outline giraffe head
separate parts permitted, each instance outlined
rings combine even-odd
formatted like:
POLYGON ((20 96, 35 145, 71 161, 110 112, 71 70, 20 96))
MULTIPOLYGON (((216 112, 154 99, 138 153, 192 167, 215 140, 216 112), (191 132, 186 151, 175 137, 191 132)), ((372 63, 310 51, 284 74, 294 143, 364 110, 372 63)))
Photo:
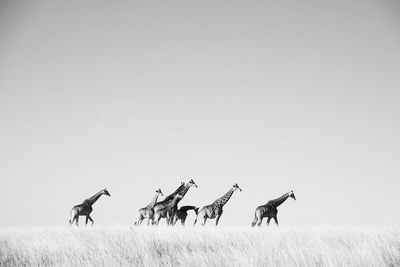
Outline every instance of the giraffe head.
POLYGON ((157 188, 156 193, 161 195, 162 197, 163 195, 163 194, 161 190, 162 189, 158 189, 157 188))
POLYGON ((234 191, 240 190, 238 191, 242 192, 242 190, 238 185, 236 182, 233 186, 234 191))
POLYGON ((105 188, 103 191, 104 194, 110 197, 111 196, 107 189, 105 188))
POLYGON ((295 201, 296 199, 295 195, 292 189, 289 193, 289 197, 293 198, 295 201))
POLYGON ((198 186, 197 185, 193 180, 192 178, 189 182, 190 187, 194 186, 195 187, 197 188, 198 186))

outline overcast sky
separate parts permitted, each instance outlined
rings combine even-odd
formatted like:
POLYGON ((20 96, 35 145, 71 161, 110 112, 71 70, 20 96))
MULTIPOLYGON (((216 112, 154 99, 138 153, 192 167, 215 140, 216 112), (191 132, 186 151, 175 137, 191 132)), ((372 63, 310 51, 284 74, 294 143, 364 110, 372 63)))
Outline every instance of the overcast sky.
POLYGON ((399 224, 400 181, 400 4, 396 1, 167 1, 0 1, 0 226, 47 225, 67 224, 71 207, 107 186, 112 198, 103 197, 95 204, 92 216, 97 225, 132 224, 139 208, 147 205, 158 187, 170 194, 181 182, 193 178, 199 187, 189 191, 180 204, 204 206, 221 196, 236 182, 242 187, 243 193, 235 193, 225 207, 220 225, 250 225, 256 207, 293 189, 298 201, 289 200, 280 206, 278 217, 282 225, 337 224, 399 224))

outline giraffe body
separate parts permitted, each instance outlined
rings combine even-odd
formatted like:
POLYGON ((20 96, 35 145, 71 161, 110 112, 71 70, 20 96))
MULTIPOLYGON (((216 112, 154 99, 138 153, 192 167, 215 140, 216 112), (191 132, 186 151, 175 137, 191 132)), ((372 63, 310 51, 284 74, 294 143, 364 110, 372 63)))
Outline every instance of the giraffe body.
POLYGON ((277 207, 279 206, 290 197, 296 200, 296 198, 293 192, 294 191, 291 191, 276 199, 268 201, 265 205, 258 206, 255 211, 255 217, 252 223, 252 226, 261 226, 262 222, 264 218, 267 218, 267 227, 269 224, 271 219, 274 219, 276 225, 279 225, 277 217, 278 211, 277 207))
POLYGON ((145 218, 147 218, 147 222, 148 226, 150 224, 150 220, 153 218, 154 214, 154 207, 160 194, 163 196, 161 189, 157 189, 156 191, 156 195, 155 195, 150 203, 145 207, 138 210, 138 216, 137 221, 133 224, 136 226, 140 225, 145 218))
POLYGON ((224 206, 228 201, 231 197, 234 192, 238 190, 241 191, 243 190, 235 183, 231 189, 224 195, 216 200, 211 204, 203 207, 198 213, 195 221, 194 223, 195 225, 199 216, 202 221, 201 225, 205 225, 207 219, 216 219, 216 225, 218 225, 219 221, 220 218, 223 212, 223 208, 224 206))
POLYGON ((182 207, 178 209, 175 213, 173 217, 172 224, 175 225, 178 220, 180 220, 182 225, 185 225, 185 222, 188 215, 188 211, 193 209, 196 215, 197 216, 199 209, 198 207, 192 206, 182 206, 182 207))
POLYGON ((89 220, 91 221, 92 225, 94 224, 94 220, 92 219, 90 215, 93 210, 92 206, 102 195, 106 195, 110 197, 110 195, 107 189, 103 189, 91 197, 83 201, 81 204, 73 206, 70 213, 70 218, 69 223, 72 224, 75 222, 78 227, 79 223, 79 216, 86 216, 86 223, 87 225, 89 220))

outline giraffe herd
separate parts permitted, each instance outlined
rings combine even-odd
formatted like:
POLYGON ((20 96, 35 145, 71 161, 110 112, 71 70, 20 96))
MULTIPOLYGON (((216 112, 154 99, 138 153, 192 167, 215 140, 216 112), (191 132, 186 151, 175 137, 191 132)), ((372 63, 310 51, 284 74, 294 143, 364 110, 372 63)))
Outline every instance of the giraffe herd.
MULTIPOLYGON (((160 195, 163 196, 161 189, 157 189, 150 203, 146 206, 138 210, 137 219, 133 226, 140 226, 143 220, 147 219, 147 225, 158 225, 161 219, 166 219, 167 225, 174 225, 180 220, 182 225, 185 225, 186 219, 188 215, 188 211, 193 210, 196 216, 194 225, 200 220, 201 225, 205 225, 208 219, 215 219, 215 225, 217 226, 222 215, 224 206, 232 196, 235 191, 243 191, 236 182, 222 197, 217 199, 212 203, 201 208, 194 206, 183 206, 178 209, 178 204, 184 197, 191 187, 198 188, 197 184, 191 178, 188 183, 181 182, 179 186, 174 192, 167 196, 161 201, 157 202, 160 195)), ((264 205, 258 206, 255 211, 255 216, 251 226, 261 226, 263 219, 267 217, 267 227, 272 218, 278 226, 277 212, 278 213, 277 207, 289 198, 296 200, 293 190, 286 193, 280 197, 269 201, 264 205)), ((102 195, 111 196, 107 189, 103 189, 91 197, 85 200, 80 204, 75 206, 71 209, 69 222, 71 225, 75 222, 78 227, 79 216, 86 216, 86 225, 90 219, 92 226, 94 222, 90 215, 93 210, 92 206, 102 195)))

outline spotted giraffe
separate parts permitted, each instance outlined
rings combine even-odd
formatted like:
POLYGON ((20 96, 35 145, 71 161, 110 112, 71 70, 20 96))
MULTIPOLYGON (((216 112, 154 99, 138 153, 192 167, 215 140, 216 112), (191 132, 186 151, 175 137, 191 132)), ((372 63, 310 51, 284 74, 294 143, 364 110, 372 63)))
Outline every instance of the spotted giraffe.
MULTIPOLYGON (((170 204, 172 200, 163 200, 155 205, 154 210, 155 214, 156 214, 158 210, 167 208, 167 212, 166 213, 164 212, 160 213, 161 218, 160 219, 158 219, 158 221, 162 218, 166 218, 167 220, 167 224, 168 224, 172 223, 172 219, 175 212, 174 210, 169 210, 169 204, 170 204)), ((191 187, 196 187, 197 189, 197 185, 192 179, 177 193, 183 196, 182 197, 182 198, 178 200, 178 202, 183 198, 191 187)), ((154 222, 153 220, 153 224, 157 224, 154 222)))
POLYGON ((75 205, 71 210, 69 223, 72 224, 75 222, 77 226, 79 225, 78 220, 79 222, 79 216, 86 216, 86 224, 87 226, 89 220, 91 221, 92 225, 94 224, 94 220, 92 219, 90 215, 93 210, 92 206, 103 194, 109 196, 110 198, 110 193, 106 190, 108 189, 103 189, 91 197, 85 200, 80 204, 79 205, 75 205))
POLYGON ((151 201, 146 207, 139 209, 138 214, 138 218, 136 222, 134 224, 135 226, 139 226, 146 217, 147 219, 147 223, 149 226, 150 221, 153 217, 154 213, 154 210, 153 209, 156 203, 159 196, 159 195, 163 196, 161 189, 157 189, 155 195, 151 201))
POLYGON ((271 219, 273 218, 277 226, 278 224, 277 214, 278 212, 277 207, 279 206, 290 197, 296 200, 296 198, 292 190, 280 197, 269 201, 264 205, 257 207, 255 211, 255 217, 251 225, 254 226, 257 224, 257 226, 261 226, 263 218, 267 217, 267 227, 269 224, 271 219))
POLYGON ((204 221, 200 224, 205 225, 207 219, 216 219, 216 225, 218 225, 219 220, 223 212, 223 207, 228 201, 231 197, 234 192, 238 190, 241 191, 243 190, 235 183, 231 189, 224 195, 216 200, 211 204, 203 207, 199 212, 194 223, 195 225, 197 221, 197 217, 199 217, 204 221))

